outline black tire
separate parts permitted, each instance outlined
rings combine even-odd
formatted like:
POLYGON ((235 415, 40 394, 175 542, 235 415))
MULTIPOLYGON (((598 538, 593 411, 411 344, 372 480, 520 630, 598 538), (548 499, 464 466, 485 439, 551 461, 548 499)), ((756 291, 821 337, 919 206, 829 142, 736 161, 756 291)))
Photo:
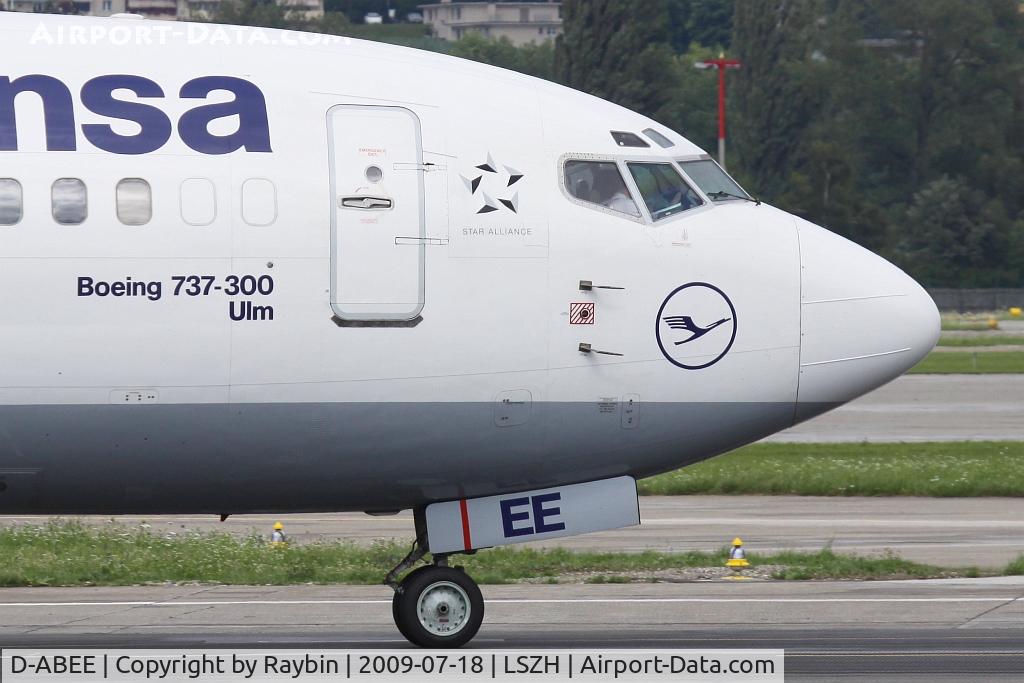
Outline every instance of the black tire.
POLYGON ((405 585, 405 582, 415 575, 432 567, 429 566, 422 566, 415 569, 407 575, 400 583, 400 589, 395 591, 393 598, 392 607, 393 620, 402 636, 411 641, 410 637, 405 631, 403 623, 400 618, 399 613, 399 607, 402 601, 403 590, 401 587, 405 585))
POLYGON ((424 648, 458 648, 469 642, 477 633, 482 623, 484 614, 484 603, 482 595, 476 583, 462 571, 452 568, 431 566, 422 568, 412 573, 402 581, 401 588, 393 600, 393 613, 396 625, 403 636, 413 644, 424 648), (441 633, 446 626, 445 619, 455 619, 451 633, 441 633), (435 611, 430 604, 432 599, 441 601, 435 611))

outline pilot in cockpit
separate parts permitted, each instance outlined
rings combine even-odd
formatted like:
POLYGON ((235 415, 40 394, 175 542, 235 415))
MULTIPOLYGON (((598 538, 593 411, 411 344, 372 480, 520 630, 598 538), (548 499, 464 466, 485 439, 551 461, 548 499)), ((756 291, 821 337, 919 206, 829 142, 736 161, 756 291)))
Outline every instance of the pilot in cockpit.
POLYGON ((594 201, 610 209, 638 217, 640 213, 635 203, 629 194, 618 172, 611 169, 599 169, 594 176, 593 192, 595 197, 594 201))

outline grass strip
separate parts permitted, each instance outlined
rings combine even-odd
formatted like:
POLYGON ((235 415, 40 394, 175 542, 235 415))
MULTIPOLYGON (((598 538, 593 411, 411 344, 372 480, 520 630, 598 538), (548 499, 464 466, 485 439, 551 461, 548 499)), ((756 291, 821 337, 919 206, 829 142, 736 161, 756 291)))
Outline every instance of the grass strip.
POLYGON ((938 346, 949 347, 979 347, 1002 346, 1024 346, 1024 336, 994 335, 990 336, 954 337, 943 337, 939 339, 938 346))
MULTIPOLYGON (((108 527, 90 527, 74 521, 55 521, 43 526, 15 526, 0 530, 0 552, 4 558, 0 579, 0 586, 32 586, 133 585, 172 582, 247 585, 332 584, 379 584, 387 570, 406 553, 405 545, 383 542, 370 547, 334 542, 278 548, 257 537, 241 539, 222 533, 159 536, 144 528, 131 528, 114 524, 108 527)), ((697 567, 722 567, 727 551, 676 553, 605 553, 509 547, 487 550, 458 560, 478 582, 490 585, 529 579, 554 579, 566 573, 631 574, 697 567)), ((827 548, 818 552, 748 553, 748 557, 754 565, 779 565, 778 579, 861 579, 932 578, 993 574, 974 568, 953 570, 910 562, 891 555, 876 557, 838 554, 827 548)), ((1024 557, 1005 568, 1004 573, 1024 573, 1024 557)))
POLYGON ((941 331, 985 331, 993 329, 987 321, 952 321, 942 320, 941 327, 941 331))
POLYGON ((1015 374, 1024 373, 1024 351, 999 351, 978 353, 964 352, 932 352, 908 372, 912 374, 1015 374))
POLYGON ((688 467, 639 481, 641 495, 745 494, 843 496, 923 496, 946 497, 995 496, 1024 497, 1024 442, 935 442, 931 443, 859 443, 813 444, 759 443, 688 467))

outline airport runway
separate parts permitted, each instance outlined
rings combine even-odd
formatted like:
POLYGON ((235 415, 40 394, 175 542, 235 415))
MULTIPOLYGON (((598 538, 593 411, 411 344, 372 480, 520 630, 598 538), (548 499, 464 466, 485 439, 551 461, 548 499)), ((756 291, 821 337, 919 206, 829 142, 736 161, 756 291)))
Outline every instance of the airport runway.
POLYGON ((849 404, 794 428, 769 437, 768 441, 791 442, 857 442, 866 441, 889 442, 1008 440, 1024 440, 1024 375, 907 375, 849 404))
MULTIPOLYGON (((924 680, 979 680, 991 675, 1019 681, 1024 672, 1024 577, 992 579, 901 582, 712 582, 646 585, 484 586, 488 615, 473 648, 784 648, 787 652, 787 672, 825 680, 834 675, 844 680, 902 680, 904 675, 924 676, 924 680)), ((128 588, 0 589, 0 644, 6 647, 343 648, 406 648, 391 623, 391 593, 386 587, 171 587, 157 586, 128 588)))
MULTIPOLYGON (((774 496, 684 496, 640 498, 642 526, 530 544, 604 551, 664 551, 713 550, 726 546, 737 535, 744 539, 748 550, 765 552, 788 549, 819 550, 827 545, 841 551, 876 555, 890 550, 909 560, 945 566, 1003 567, 1024 552, 1024 498, 915 498, 905 497, 849 498, 774 496)), ((149 524, 152 532, 161 534, 216 530, 242 535, 257 533, 269 535, 273 522, 280 519, 294 542, 349 539, 363 544, 392 539, 410 543, 414 535, 411 513, 387 517, 372 517, 358 513, 277 516, 242 515, 221 524, 216 517, 118 517, 117 522, 128 525, 149 524)), ((44 517, 11 517, 0 520, 4 524, 45 524, 44 517)), ((88 524, 110 524, 109 518, 83 517, 88 524)))

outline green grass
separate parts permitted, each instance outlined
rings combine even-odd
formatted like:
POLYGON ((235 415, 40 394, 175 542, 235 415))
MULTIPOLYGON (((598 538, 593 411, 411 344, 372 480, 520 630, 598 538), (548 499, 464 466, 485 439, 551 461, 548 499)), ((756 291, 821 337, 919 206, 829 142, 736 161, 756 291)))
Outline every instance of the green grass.
POLYGON ((987 321, 969 321, 965 322, 959 321, 951 321, 943 320, 940 327, 944 331, 985 331, 993 329, 987 321))
POLYGON ((944 337, 939 339, 938 346, 957 347, 978 347, 995 346, 1024 345, 1024 336, 990 335, 992 336, 962 337, 944 337))
POLYGON ((908 372, 912 374, 1017 374, 1024 373, 1024 351, 1009 351, 1005 352, 933 352, 908 372))
POLYGON ((1024 496, 1024 442, 950 442, 946 443, 754 444, 725 455, 639 482, 640 493, 646 495, 743 494, 848 496, 890 496, 895 495, 953 497, 980 496, 1024 496))
POLYGON ((946 330, 971 331, 983 331, 992 329, 989 323, 994 318, 997 322, 1019 319, 1011 315, 1008 309, 996 311, 965 313, 954 313, 948 312, 941 315, 941 329, 946 330))
MULTIPOLYGON (((320 543, 276 549, 257 537, 240 539, 221 533, 158 536, 145 529, 120 526, 91 527, 72 521, 56 521, 44 526, 8 527, 0 531, 0 586, 27 586, 133 585, 169 582, 188 582, 245 585, 330 584, 379 584, 387 570, 405 554, 406 546, 384 542, 369 548, 347 543, 320 543)), ((499 548, 456 559, 477 581, 487 584, 505 583, 525 579, 553 580, 565 573, 590 573, 595 582, 621 582, 629 579, 624 575, 675 569, 723 566, 727 551, 671 553, 645 552, 636 554, 576 552, 561 549, 499 548)), ((838 554, 827 548, 819 552, 747 553, 753 565, 781 565, 777 579, 883 579, 981 575, 978 568, 952 570, 910 562, 891 555, 876 557, 838 554)), ((998 573, 1024 574, 1024 557, 998 573)))

